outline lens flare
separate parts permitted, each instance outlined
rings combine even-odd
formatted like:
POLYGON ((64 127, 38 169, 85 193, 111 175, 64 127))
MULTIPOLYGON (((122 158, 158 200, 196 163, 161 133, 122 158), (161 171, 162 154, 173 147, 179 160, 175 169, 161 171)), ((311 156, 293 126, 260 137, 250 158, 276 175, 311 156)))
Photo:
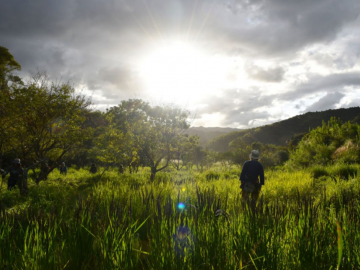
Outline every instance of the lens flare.
POLYGON ((178 206, 179 209, 182 210, 185 208, 185 204, 183 203, 179 203, 178 206))

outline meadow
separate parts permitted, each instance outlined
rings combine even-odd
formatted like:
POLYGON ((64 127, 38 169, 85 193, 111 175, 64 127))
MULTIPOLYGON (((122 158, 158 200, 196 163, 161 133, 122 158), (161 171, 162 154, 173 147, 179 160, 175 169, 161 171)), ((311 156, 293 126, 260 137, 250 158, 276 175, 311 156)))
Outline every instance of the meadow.
POLYGON ((149 181, 150 169, 144 168, 135 173, 119 173, 114 169, 101 174, 89 174, 87 168, 78 170, 71 168, 66 176, 60 175, 56 169, 49 175, 49 179, 37 185, 30 181, 30 191, 28 197, 21 197, 18 190, 6 191, 4 181, 0 195, 0 269, 259 269, 360 269, 360 178, 358 165, 337 165, 296 171, 285 167, 265 171, 266 182, 254 212, 246 203, 242 203, 238 179, 240 171, 239 167, 225 168, 218 166, 203 172, 195 170, 176 171, 171 169, 157 174, 154 182, 149 181))

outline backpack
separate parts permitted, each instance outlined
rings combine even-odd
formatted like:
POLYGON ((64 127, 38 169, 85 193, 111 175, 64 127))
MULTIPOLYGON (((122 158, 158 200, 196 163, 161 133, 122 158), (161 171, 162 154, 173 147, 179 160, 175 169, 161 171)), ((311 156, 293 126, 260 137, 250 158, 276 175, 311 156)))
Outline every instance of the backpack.
POLYGON ((243 185, 242 188, 243 191, 250 193, 254 192, 256 188, 256 182, 257 178, 252 177, 248 176, 245 176, 246 180, 245 180, 243 185))

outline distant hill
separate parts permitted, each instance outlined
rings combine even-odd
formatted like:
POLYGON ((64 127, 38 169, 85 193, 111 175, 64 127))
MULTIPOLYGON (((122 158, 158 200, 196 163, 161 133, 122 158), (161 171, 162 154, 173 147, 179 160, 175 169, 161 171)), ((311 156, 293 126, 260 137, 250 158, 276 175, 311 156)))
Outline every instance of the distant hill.
POLYGON ((192 127, 186 131, 190 135, 198 135, 200 139, 200 145, 202 145, 202 146, 207 142, 215 138, 228 133, 236 131, 240 131, 240 129, 232 128, 209 127, 208 127, 204 127, 200 126, 201 127, 192 127))
POLYGON ((229 150, 229 143, 235 139, 242 137, 248 142, 251 143, 257 141, 265 144, 284 145, 295 136, 300 134, 309 132, 309 129, 313 129, 319 126, 321 126, 323 121, 328 122, 331 117, 339 118, 344 122, 350 121, 360 123, 360 107, 354 107, 346 109, 337 109, 318 112, 310 112, 300 115, 281 121, 268 125, 255 128, 227 133, 213 139, 205 144, 205 148, 221 152, 229 150))

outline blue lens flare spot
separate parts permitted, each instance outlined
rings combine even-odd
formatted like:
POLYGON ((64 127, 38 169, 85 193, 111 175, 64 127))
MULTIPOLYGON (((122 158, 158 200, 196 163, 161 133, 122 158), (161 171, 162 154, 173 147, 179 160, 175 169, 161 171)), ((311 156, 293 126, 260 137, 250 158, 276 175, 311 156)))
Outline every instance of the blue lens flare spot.
POLYGON ((183 203, 179 203, 178 206, 179 209, 182 210, 185 208, 185 204, 183 203))

